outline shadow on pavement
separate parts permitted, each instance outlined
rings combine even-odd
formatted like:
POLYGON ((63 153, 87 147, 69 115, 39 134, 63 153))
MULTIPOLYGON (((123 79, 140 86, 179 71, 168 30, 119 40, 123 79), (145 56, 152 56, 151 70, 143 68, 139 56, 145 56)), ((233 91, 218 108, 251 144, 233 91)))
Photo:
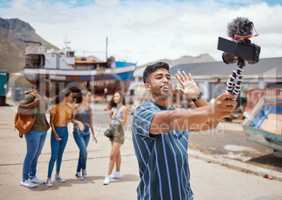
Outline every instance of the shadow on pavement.
POLYGON ((48 186, 44 184, 39 186, 35 188, 30 189, 30 190, 35 191, 42 191, 51 190, 49 191, 54 190, 56 190, 60 188, 61 187, 71 187, 72 185, 67 179, 65 183, 54 183, 54 185, 50 187, 48 187, 48 186))
POLYGON ((130 174, 126 174, 124 175, 123 175, 121 179, 114 180, 113 182, 135 182, 139 180, 139 176, 130 174))
POLYGON ((282 172, 282 158, 277 157, 272 154, 268 154, 266 155, 265 155, 253 158, 248 161, 248 162, 262 165, 265 165, 274 170, 276 170, 282 172))
POLYGON ((66 182, 62 183, 53 183, 55 184, 51 187, 49 187, 44 184, 30 190, 34 191, 39 191, 52 190, 56 190, 60 188, 61 187, 69 187, 75 184, 91 184, 95 183, 95 180, 102 180, 105 178, 102 176, 88 176, 85 180, 81 180, 77 178, 70 179, 66 179, 66 182))
MULTIPOLYGON (((86 180, 81 180, 77 178, 69 179, 65 180, 67 181, 63 183, 53 183, 55 184, 51 187, 49 187, 44 184, 39 186, 35 188, 30 189, 30 190, 35 191, 41 191, 52 190, 56 190, 60 188, 61 187, 70 187, 75 184, 94 184, 96 180, 103 180, 104 178, 104 176, 88 176, 86 180)), ((116 179, 111 182, 113 183, 132 182, 135 182, 139 180, 139 178, 137 175, 129 174, 124 174, 121 179, 116 179)))

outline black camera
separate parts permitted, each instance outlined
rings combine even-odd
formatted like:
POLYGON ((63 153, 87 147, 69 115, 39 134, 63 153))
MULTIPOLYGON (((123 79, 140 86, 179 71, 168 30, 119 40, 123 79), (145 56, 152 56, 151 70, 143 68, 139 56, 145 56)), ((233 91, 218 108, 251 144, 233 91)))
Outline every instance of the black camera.
POLYGON ((254 26, 253 22, 252 22, 246 18, 240 17, 238 17, 228 24, 228 36, 232 38, 234 40, 228 40, 224 38, 220 37, 218 39, 218 44, 217 49, 225 52, 223 54, 222 56, 223 62, 227 64, 234 63, 240 60, 246 61, 250 64, 253 64, 258 62, 261 49, 258 45, 251 43, 250 38, 257 35, 253 35, 254 26))
POLYGON ((259 60, 260 50, 261 50, 260 46, 254 44, 250 42, 250 40, 244 41, 233 41, 225 39, 226 38, 219 37, 218 40, 218 44, 217 49, 220 50, 224 51, 223 55, 222 56, 223 62, 227 64, 234 63, 238 61, 238 58, 240 58, 247 61, 249 64, 253 64, 258 62, 259 60))

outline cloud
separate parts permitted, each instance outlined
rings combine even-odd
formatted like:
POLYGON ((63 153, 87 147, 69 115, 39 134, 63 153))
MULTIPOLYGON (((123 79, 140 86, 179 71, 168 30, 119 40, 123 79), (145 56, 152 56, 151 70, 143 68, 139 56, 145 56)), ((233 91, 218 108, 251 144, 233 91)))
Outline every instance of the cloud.
POLYGON ((209 0, 198 3, 195 1, 188 2, 184 1, 126 1, 112 0, 108 1, 98 0, 77 6, 72 6, 78 2, 76 1, 72 4, 66 4, 61 1, 56 1, 52 4, 42 0, 38 1, 28 1, 22 0, 18 1, 13 1, 9 8, 0 8, 1 17, 11 18, 16 17, 29 22, 36 30, 39 34, 52 43, 63 48, 63 42, 66 37, 72 42, 71 46, 80 53, 90 53, 95 54, 103 58, 105 47, 105 36, 109 36, 110 49, 110 54, 119 58, 123 58, 142 63, 162 58, 176 58, 185 55, 197 55, 201 53, 208 53, 219 60, 222 53, 216 50, 218 36, 226 36, 226 29, 227 23, 237 16, 244 16, 249 18, 254 21, 256 28, 260 36, 253 41, 262 46, 261 57, 282 56, 282 44, 278 38, 282 39, 282 6, 278 4, 272 5, 259 1, 247 1, 251 3, 242 6, 228 4, 223 1, 217 1, 209 0))

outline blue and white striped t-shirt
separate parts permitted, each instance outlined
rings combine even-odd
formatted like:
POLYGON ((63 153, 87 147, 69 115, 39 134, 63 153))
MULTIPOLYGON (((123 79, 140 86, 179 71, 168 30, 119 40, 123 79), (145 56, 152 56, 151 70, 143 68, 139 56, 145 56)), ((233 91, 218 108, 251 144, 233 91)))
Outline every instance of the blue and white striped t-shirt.
POLYGON ((162 109, 151 101, 148 101, 141 105, 137 108, 134 114, 132 126, 133 139, 133 143, 139 167, 140 182, 137 189, 138 200, 193 200, 193 194, 190 185, 190 175, 187 152, 188 148, 188 132, 182 132, 174 131, 171 133, 167 133, 153 136, 149 134, 149 132, 154 113, 161 112, 165 109, 162 109))

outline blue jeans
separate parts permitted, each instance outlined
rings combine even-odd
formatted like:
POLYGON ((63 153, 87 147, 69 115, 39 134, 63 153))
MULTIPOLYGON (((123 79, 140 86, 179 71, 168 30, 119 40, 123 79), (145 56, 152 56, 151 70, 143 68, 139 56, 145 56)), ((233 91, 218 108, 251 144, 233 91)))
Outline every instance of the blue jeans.
POLYGON ((46 132, 44 131, 32 131, 26 134, 25 133, 25 137, 27 146, 27 150, 23 166, 23 173, 22 180, 24 181, 30 178, 32 178, 36 176, 37 163, 39 156, 41 153, 45 140, 46 136, 46 132))
POLYGON ((61 139, 62 140, 58 141, 56 140, 54 135, 52 133, 51 138, 51 157, 49 162, 48 173, 48 178, 52 178, 51 177, 55 162, 56 162, 56 173, 59 174, 61 166, 62 159, 65 147, 67 143, 68 137, 68 131, 67 127, 56 127, 58 128, 54 128, 61 139))
POLYGON ((87 155, 87 147, 89 142, 90 136, 90 134, 89 129, 87 132, 83 132, 78 129, 79 128, 74 128, 73 135, 75 141, 79 149, 79 158, 77 168, 77 172, 80 172, 82 168, 84 170, 86 169, 87 155))

